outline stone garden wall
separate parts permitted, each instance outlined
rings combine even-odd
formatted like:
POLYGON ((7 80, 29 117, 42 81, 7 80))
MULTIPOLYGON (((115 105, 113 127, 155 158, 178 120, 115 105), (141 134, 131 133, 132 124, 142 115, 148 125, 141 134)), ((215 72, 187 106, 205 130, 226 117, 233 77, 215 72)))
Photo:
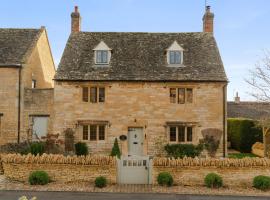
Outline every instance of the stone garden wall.
POLYGON ((116 183, 116 162, 115 158, 107 156, 93 156, 81 157, 73 156, 51 155, 44 154, 40 156, 27 155, 23 156, 16 154, 10 154, 2 156, 2 162, 5 176, 11 179, 24 182, 28 181, 29 174, 33 171, 40 170, 46 171, 49 175, 52 181, 66 182, 75 181, 88 181, 93 182, 97 176, 105 176, 110 184, 116 183))
POLYGON ((160 172, 170 172, 172 175, 176 184, 179 185, 204 185, 204 177, 209 173, 213 172, 218 174, 222 176, 225 185, 229 186, 248 187, 252 186, 252 181, 255 176, 260 175, 270 175, 270 159, 262 158, 255 158, 233 159, 202 159, 196 158, 194 159, 190 158, 178 159, 158 158, 153 159, 153 183, 156 184, 157 177, 160 172))

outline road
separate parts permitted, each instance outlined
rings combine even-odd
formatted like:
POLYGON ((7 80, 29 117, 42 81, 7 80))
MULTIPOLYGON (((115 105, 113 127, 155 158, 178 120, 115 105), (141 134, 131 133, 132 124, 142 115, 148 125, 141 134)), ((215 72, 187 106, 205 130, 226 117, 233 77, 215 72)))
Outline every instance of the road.
POLYGON ((270 197, 250 197, 228 196, 211 196, 189 195, 165 194, 130 194, 124 193, 95 193, 73 192, 41 192, 19 191, 0 191, 0 200, 17 200, 20 196, 24 196, 31 197, 36 196, 38 200, 265 200, 270 199, 270 197))

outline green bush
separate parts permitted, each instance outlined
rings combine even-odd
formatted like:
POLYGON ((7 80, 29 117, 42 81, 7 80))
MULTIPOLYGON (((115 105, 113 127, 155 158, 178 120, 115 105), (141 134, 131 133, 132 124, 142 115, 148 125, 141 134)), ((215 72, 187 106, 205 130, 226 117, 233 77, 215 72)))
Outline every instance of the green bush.
POLYGON ((200 145, 202 144, 196 146, 192 144, 168 144, 164 147, 167 154, 170 157, 178 158, 182 158, 186 156, 187 157, 193 157, 193 158, 200 155, 200 154, 203 149, 203 145, 200 145))
POLYGON ((231 143, 231 147, 243 153, 250 153, 252 145, 256 142, 262 142, 263 138, 262 129, 256 126, 255 121, 247 119, 243 119, 232 118, 228 119, 228 139, 231 143))
POLYGON ((75 144, 75 152, 77 156, 86 155, 84 156, 88 155, 88 148, 87 144, 82 142, 79 142, 75 144))
POLYGON ((157 178, 157 181, 159 185, 164 186, 172 186, 173 184, 173 179, 172 175, 168 172, 163 172, 159 173, 159 174, 157 178))
POLYGON ((101 188, 106 187, 107 183, 107 179, 105 177, 101 176, 99 178, 98 176, 95 180, 95 186, 101 188))
POLYGON ((117 156, 119 159, 121 156, 120 148, 119 147, 117 138, 115 138, 114 144, 110 155, 113 156, 117 156))
POLYGON ((208 188, 219 188, 223 186, 223 182, 222 177, 217 174, 213 173, 209 173, 205 178, 204 180, 205 184, 208 188))
POLYGON ((32 185, 44 185, 48 183, 49 183, 49 178, 48 174, 44 171, 35 171, 31 173, 29 177, 29 183, 32 185))
POLYGON ((270 177, 268 176, 264 176, 260 175, 262 176, 256 176, 253 180, 253 187, 254 187, 261 190, 266 190, 270 188, 270 177))
POLYGON ((39 155, 37 154, 42 155, 45 151, 45 147, 44 143, 40 142, 35 142, 31 144, 30 145, 30 153, 34 155, 39 155))

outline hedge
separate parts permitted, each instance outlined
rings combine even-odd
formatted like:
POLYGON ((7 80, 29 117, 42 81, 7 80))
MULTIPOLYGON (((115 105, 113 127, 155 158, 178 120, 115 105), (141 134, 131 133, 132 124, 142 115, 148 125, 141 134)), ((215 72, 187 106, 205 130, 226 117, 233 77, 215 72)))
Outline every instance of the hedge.
POLYGON ((250 153, 252 145, 256 142, 262 142, 263 138, 262 129, 256 126, 256 122, 252 120, 247 119, 233 118, 229 118, 227 122, 228 122, 228 129, 227 131, 228 135, 228 139, 231 143, 231 147, 234 149, 239 151, 243 153, 250 153))

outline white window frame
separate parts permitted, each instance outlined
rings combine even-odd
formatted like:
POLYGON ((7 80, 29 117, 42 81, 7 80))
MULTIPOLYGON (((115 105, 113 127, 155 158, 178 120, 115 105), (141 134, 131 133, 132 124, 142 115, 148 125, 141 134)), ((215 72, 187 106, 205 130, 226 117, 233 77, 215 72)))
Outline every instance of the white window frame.
POLYGON ((167 52, 167 61, 168 67, 179 67, 183 66, 184 55, 183 53, 184 49, 176 42, 178 41, 174 41, 170 47, 166 50, 167 52), (171 65, 170 57, 170 53, 173 52, 180 52, 180 63, 172 64, 171 65))
POLYGON ((98 65, 96 66, 101 65, 101 66, 104 65, 102 66, 106 65, 105 66, 109 65, 111 58, 111 51, 112 49, 108 47, 105 43, 105 42, 102 41, 93 49, 94 53, 94 57, 95 65, 98 65), (107 62, 97 62, 97 52, 100 51, 107 51, 107 62))

